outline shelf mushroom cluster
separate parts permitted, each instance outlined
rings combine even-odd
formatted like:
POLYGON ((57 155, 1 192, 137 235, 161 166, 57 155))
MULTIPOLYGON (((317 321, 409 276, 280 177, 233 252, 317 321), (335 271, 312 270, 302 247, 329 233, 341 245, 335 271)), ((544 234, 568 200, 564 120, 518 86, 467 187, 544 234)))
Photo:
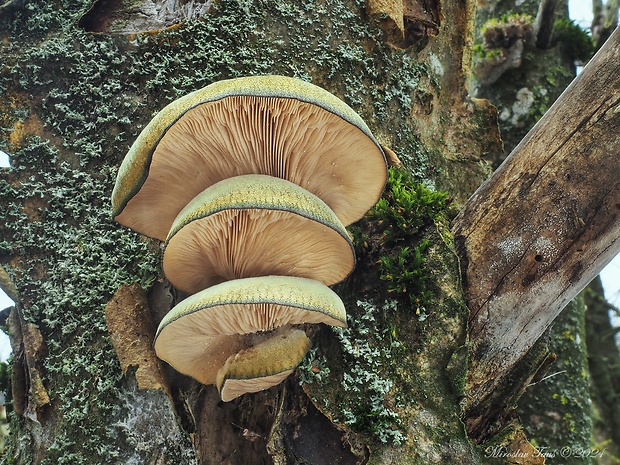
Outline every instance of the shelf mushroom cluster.
POLYGON ((192 295, 173 308, 162 320, 155 335, 155 353, 178 371, 206 384, 215 384, 224 402, 274 385, 288 377, 312 346, 301 325, 314 322, 346 327, 346 313, 341 299, 328 287, 344 279, 355 267, 354 249, 345 227, 363 216, 380 197, 387 175, 384 153, 361 118, 341 100, 317 86, 284 76, 259 76, 220 81, 174 101, 157 114, 136 139, 120 167, 112 197, 112 213, 116 221, 136 231, 164 242, 163 270, 175 287, 192 295))

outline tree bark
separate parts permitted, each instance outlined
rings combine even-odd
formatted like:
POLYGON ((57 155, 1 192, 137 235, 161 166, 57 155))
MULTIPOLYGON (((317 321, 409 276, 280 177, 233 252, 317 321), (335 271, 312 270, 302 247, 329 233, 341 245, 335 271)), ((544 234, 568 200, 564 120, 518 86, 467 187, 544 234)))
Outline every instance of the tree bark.
POLYGON ((544 332, 566 304, 580 292, 620 250, 620 182, 616 174, 620 171, 620 141, 617 136, 620 125, 620 31, 616 30, 600 51, 493 175, 469 200, 454 222, 452 230, 462 259, 465 291, 471 314, 470 318, 472 351, 466 411, 468 429, 476 436, 484 437, 494 416, 490 411, 502 408, 501 396, 512 386, 515 367, 544 332))
MULTIPOLYGON (((138 16, 128 29, 116 28, 134 13, 127 1, 91 3, 87 0, 27 2, 3 2, 0 31, 3 66, 0 70, 0 147, 11 155, 11 167, 0 174, 0 261, 10 278, 0 280, 19 300, 9 322, 16 351, 12 389, 11 436, 1 462, 19 465, 164 464, 378 464, 487 463, 489 457, 469 439, 461 420, 468 357, 467 310, 462 293, 458 261, 448 222, 490 171, 481 157, 500 150, 496 111, 487 101, 467 98, 474 6, 471 0, 365 2, 358 0, 165 2, 185 9, 165 18, 166 29, 140 33, 145 22, 138 16), (161 276, 160 245, 114 223, 109 216, 109 197, 119 164, 141 128, 170 101, 222 78, 274 73, 310 80, 341 98, 363 117, 404 177, 384 192, 387 208, 373 212, 351 228, 358 257, 356 271, 336 289, 347 307, 349 328, 339 332, 318 326, 312 328, 314 347, 294 375, 275 388, 222 403, 214 386, 203 386, 157 361, 152 350, 152 332, 165 313, 183 297, 161 276), (182 17, 189 7, 202 17, 169 26, 168 20, 182 17), (90 21, 99 14, 112 16, 116 27, 90 21), (453 206, 427 186, 449 191, 453 206), (130 35, 110 34, 121 29, 130 35)), ((534 459, 534 451, 521 433, 513 431, 499 438, 512 451, 534 459)), ((141 1, 157 21, 145 23, 159 27, 160 13, 141 1)))
MULTIPOLYGON (((92 10, 88 0, 65 0, 56 2, 13 2, 0 16, 2 58, 0 87, 8 98, 0 99, 0 147, 10 155, 12 168, 1 171, 0 248, 0 260, 20 298, 11 325, 16 347, 22 347, 12 388, 16 407, 10 415, 12 435, 2 460, 16 464, 130 464, 439 463, 480 463, 480 453, 469 440, 459 418, 467 353, 467 310, 462 297, 457 259, 448 230, 446 196, 440 196, 439 213, 424 216, 423 225, 403 232, 395 239, 391 229, 402 227, 394 221, 371 215, 353 228, 358 254, 357 271, 337 289, 346 304, 350 328, 340 333, 319 327, 313 328, 315 346, 294 376, 269 391, 247 395, 227 404, 220 401, 215 387, 200 385, 154 359, 151 330, 182 296, 160 275, 160 245, 114 223, 109 216, 109 199, 118 166, 141 128, 170 101, 218 80, 244 75, 279 74, 310 80, 344 100, 361 115, 382 145, 396 154, 408 179, 385 195, 415 200, 406 213, 416 218, 433 192, 423 186, 444 187, 459 202, 468 198, 488 172, 480 157, 499 143, 493 107, 465 96, 475 3, 468 1, 429 2, 406 2, 402 4, 403 27, 421 34, 409 48, 393 48, 363 1, 214 1, 204 16, 158 31, 129 35, 85 32, 94 23, 80 20, 88 11, 114 14, 114 20, 131 13, 126 2, 100 2, 92 10), (405 255, 407 259, 390 279, 381 264, 405 255), (423 279, 424 286, 411 279, 404 285, 395 282, 411 274, 423 279), (423 35, 434 28, 436 37, 423 35)), ((403 216, 401 205, 393 204, 389 213, 403 216)))
POLYGON ((601 463, 614 463, 620 455, 620 406, 617 401, 620 391, 620 357, 616 340, 618 329, 611 326, 609 311, 617 312, 617 309, 613 309, 605 299, 601 279, 597 278, 585 289, 585 302, 587 306, 587 311, 585 320, 586 338, 591 381, 590 385, 593 408, 597 411, 594 420, 594 443, 600 444, 609 460, 601 463))

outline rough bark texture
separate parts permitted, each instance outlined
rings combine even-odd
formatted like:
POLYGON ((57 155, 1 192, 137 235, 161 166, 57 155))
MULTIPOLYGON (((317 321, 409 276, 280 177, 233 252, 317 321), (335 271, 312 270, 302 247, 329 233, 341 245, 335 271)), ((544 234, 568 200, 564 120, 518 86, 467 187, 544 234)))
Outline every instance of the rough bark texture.
POLYGON ((616 31, 597 55, 488 181, 473 195, 455 221, 453 232, 463 258, 466 294, 471 312, 472 357, 468 382, 470 397, 466 405, 468 429, 481 438, 488 429, 488 408, 499 405, 493 399, 505 394, 505 388, 512 389, 514 368, 544 332, 566 304, 581 291, 620 250, 620 186, 617 178, 620 144, 616 135, 620 127, 619 99, 620 91, 620 31, 616 31))
MULTIPOLYGON (((163 2, 163 10, 148 2, 64 0, 42 3, 11 0, 0 3, 0 49, 3 61, 0 71, 0 148, 11 155, 11 167, 0 172, 0 260, 8 274, 0 282, 18 301, 9 321, 16 355, 12 383, 11 437, 1 461, 8 464, 358 464, 507 463, 542 463, 517 426, 492 439, 512 455, 496 457, 471 442, 461 421, 468 356, 468 311, 462 294, 459 263, 448 225, 455 212, 490 172, 482 157, 501 152, 496 110, 486 101, 466 97, 473 36, 474 1, 269 1, 163 2), (213 386, 203 386, 156 362, 149 342, 153 328, 176 302, 183 298, 160 274, 160 246, 110 221, 109 199, 117 168, 132 141, 157 110, 178 97, 220 79, 271 72, 310 80, 338 96, 360 113, 400 170, 393 170, 382 203, 351 229, 358 256, 356 272, 336 289, 347 306, 349 328, 342 331, 314 327, 314 347, 295 374, 278 387, 222 404, 213 386), (433 189, 449 191, 451 202, 433 189)), ((530 377, 537 367, 534 362, 525 371, 530 377)))
POLYGON ((22 374, 12 379, 14 408, 11 417, 12 437, 1 460, 11 464, 374 463, 480 463, 481 453, 470 443, 459 417, 467 355, 467 311, 462 298, 457 258, 449 234, 445 195, 438 210, 402 236, 391 234, 403 207, 395 200, 385 217, 371 216, 353 228, 359 257, 356 274, 339 289, 347 304, 350 328, 342 333, 316 327, 315 347, 296 374, 276 388, 227 403, 219 402, 214 386, 202 386, 164 366, 163 382, 148 343, 151 329, 181 296, 160 276, 160 245, 113 223, 109 217, 109 197, 119 163, 142 127, 169 101, 217 80, 243 75, 277 73, 310 80, 339 96, 360 113, 381 143, 395 153, 409 177, 391 194, 392 200, 405 192, 415 218, 433 195, 424 185, 449 190, 456 202, 463 202, 489 172, 480 155, 495 151, 499 141, 494 110, 483 102, 467 100, 465 86, 473 20, 473 2, 444 2, 436 37, 421 37, 414 47, 394 49, 375 19, 366 15, 367 4, 359 1, 214 1, 205 16, 158 31, 127 36, 88 32, 84 16, 104 5, 75 0, 47 2, 7 2, 0 20, 3 66, 1 70, 1 148, 11 156, 11 168, 2 170, 1 184, 0 259, 20 297, 10 325, 24 354, 16 364, 22 374), (41 402, 38 389, 41 385, 50 400, 41 402))
POLYGON ((620 393, 620 357, 616 342, 617 328, 612 327, 610 320, 610 312, 617 315, 618 309, 614 309, 605 301, 601 280, 597 278, 588 287, 585 292, 585 300, 587 307, 585 326, 589 368, 591 380, 591 395, 593 408, 594 436, 594 443, 603 453, 599 465, 605 465, 617 463, 620 453, 620 406, 617 400, 620 393))
POLYGON ((548 463, 560 465, 590 465, 598 462, 598 458, 604 454, 603 449, 592 443, 592 429, 591 406, 589 399, 589 387, 590 381, 586 342, 585 312, 584 297, 581 293, 562 312, 554 322, 546 340, 549 350, 549 355, 547 361, 533 379, 519 402, 518 411, 528 437, 546 459, 548 463))

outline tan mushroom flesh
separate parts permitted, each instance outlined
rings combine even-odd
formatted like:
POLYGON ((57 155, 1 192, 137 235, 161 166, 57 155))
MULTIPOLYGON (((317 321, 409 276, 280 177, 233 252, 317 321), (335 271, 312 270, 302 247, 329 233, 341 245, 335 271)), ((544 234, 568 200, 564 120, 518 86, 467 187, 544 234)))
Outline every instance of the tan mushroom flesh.
POLYGON ((227 178, 245 174, 264 174, 289 180, 310 191, 328 204, 345 226, 361 218, 379 199, 387 177, 386 161, 381 148, 362 119, 346 104, 325 90, 301 80, 280 76, 256 76, 220 81, 179 99, 159 112, 137 138, 120 167, 112 197, 112 215, 118 222, 148 236, 164 240, 176 216, 189 201, 212 184, 227 178))
POLYGON ((340 298, 324 284, 311 279, 286 276, 264 276, 228 281, 206 289, 187 298, 172 309, 160 323, 155 339, 155 349, 158 356, 178 371, 194 378, 204 384, 215 384, 217 371, 223 366, 228 357, 259 342, 269 332, 281 327, 306 323, 322 323, 344 327, 346 323, 345 308, 340 298))
POLYGON ((285 328, 274 335, 250 348, 229 357, 224 365, 217 374, 217 386, 223 401, 228 402, 244 394, 264 390, 278 384, 291 374, 302 360, 311 346, 311 342, 307 337, 304 331, 293 328, 285 328))
POLYGON ((330 286, 342 280, 353 270, 355 263, 354 249, 346 230, 331 209, 317 197, 294 183, 266 175, 244 175, 220 181, 207 189, 188 204, 177 217, 167 238, 162 266, 166 277, 178 288, 190 294, 226 280, 272 274, 313 278, 330 286))

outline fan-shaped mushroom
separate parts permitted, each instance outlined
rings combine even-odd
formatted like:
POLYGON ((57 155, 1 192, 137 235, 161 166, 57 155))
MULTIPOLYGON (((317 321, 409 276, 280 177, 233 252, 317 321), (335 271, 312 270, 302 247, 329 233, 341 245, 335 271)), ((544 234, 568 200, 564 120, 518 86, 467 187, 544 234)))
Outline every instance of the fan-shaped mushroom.
POLYGON ((360 218, 378 200, 388 175, 383 151, 361 118, 346 104, 323 89, 303 81, 280 76, 262 76, 220 81, 179 99, 159 112, 137 138, 121 165, 112 196, 113 216, 118 222, 148 236, 166 241, 163 262, 164 272, 175 286, 188 292, 198 292, 172 309, 159 325, 154 344, 157 355, 179 371, 205 384, 216 384, 224 401, 277 384, 294 370, 312 344, 298 325, 317 322, 346 327, 345 307, 337 295, 326 286, 344 279, 354 268, 355 256, 345 226, 360 218))
POLYGON ((300 80, 281 76, 256 76, 220 81, 174 101, 155 116, 135 141, 121 165, 112 197, 113 215, 118 222, 148 236, 164 240, 175 217, 190 200, 211 185, 224 179, 244 174, 264 174, 289 180, 317 195, 335 212, 343 224, 347 225, 359 219, 380 197, 387 175, 385 157, 380 147, 363 121, 349 106, 325 90, 300 80))
POLYGON ((185 299, 171 310, 160 323, 155 339, 155 349, 158 356, 182 373, 191 376, 204 384, 215 384, 217 373, 229 357, 258 343, 271 336, 270 332, 282 327, 307 323, 322 323, 346 327, 345 307, 337 294, 320 282, 305 278, 282 276, 265 276, 228 281, 206 289, 185 299))
POLYGON ((164 274, 178 289, 192 293, 226 280, 272 274, 313 278, 329 285, 342 281, 353 269, 355 262, 353 246, 344 227, 330 208, 316 196, 289 181, 263 175, 245 175, 223 180, 213 185, 197 196, 183 209, 174 222, 167 238, 163 261, 164 274))

